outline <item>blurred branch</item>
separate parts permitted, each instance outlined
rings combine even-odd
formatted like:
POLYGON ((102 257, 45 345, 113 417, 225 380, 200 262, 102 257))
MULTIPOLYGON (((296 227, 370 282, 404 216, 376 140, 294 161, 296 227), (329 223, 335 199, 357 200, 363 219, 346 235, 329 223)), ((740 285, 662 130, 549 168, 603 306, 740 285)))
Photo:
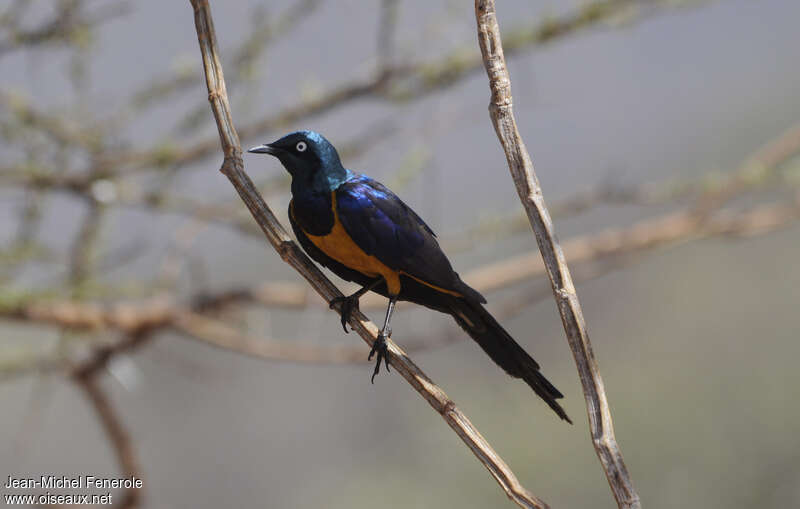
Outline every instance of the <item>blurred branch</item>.
MULTIPOLYGON (((196 26, 209 93, 209 99, 219 131, 220 139, 225 156, 221 171, 228 177, 259 224, 270 242, 283 259, 298 271, 327 302, 343 295, 305 255, 290 238, 261 197, 244 171, 239 140, 231 118, 220 60, 217 52, 215 35, 208 0, 190 0, 194 8, 196 26)), ((389 340, 389 352, 392 365, 440 414, 490 472, 509 495, 529 502, 531 507, 545 507, 542 503, 524 489, 508 467, 463 414, 438 386, 433 383, 393 342, 389 340)), ((358 311, 350 319, 350 324, 370 346, 375 340, 379 329, 358 311)))
MULTIPOLYGON (((91 331, 113 330, 128 333, 144 329, 157 329, 171 326, 179 318, 184 325, 187 316, 201 315, 206 316, 233 306, 256 303, 268 308, 305 309, 317 303, 305 286, 296 283, 268 281, 251 287, 241 287, 209 293, 196 293, 187 306, 178 306, 168 295, 159 295, 131 303, 101 304, 40 296, 12 298, 0 303, 0 318, 76 330, 91 331)), ((718 236, 744 238, 769 233, 793 224, 800 219, 800 196, 796 195, 793 199, 755 206, 745 210, 723 210, 700 221, 690 210, 684 210, 641 221, 626 228, 611 228, 601 232, 571 239, 562 244, 567 261, 574 263, 600 261, 693 240, 718 236)), ((495 291, 543 275, 546 271, 539 253, 525 253, 472 269, 464 274, 463 279, 483 293, 495 291)), ((384 308, 385 299, 375 293, 362 296, 361 310, 384 308)), ((183 331, 195 328, 181 325, 183 331)), ((328 307, 319 302, 319 309, 328 307)))
MULTIPOLYGON (((259 303, 265 306, 303 309, 316 302, 304 286, 293 283, 266 282, 251 289, 241 288, 210 294, 197 294, 188 307, 173 305, 165 295, 134 303, 103 305, 67 300, 46 301, 41 298, 0 305, 0 316, 33 324, 49 324, 62 330, 83 331, 112 331, 124 334, 127 339, 95 349, 89 359, 76 369, 96 371, 104 366, 113 356, 125 353, 139 345, 154 332, 172 329, 192 339, 244 355, 265 360, 310 363, 346 364, 364 362, 363 351, 356 347, 302 343, 256 338, 211 315, 242 303, 259 303)), ((639 222, 626 229, 610 230, 564 243, 564 252, 570 262, 597 262, 594 267, 579 267, 574 281, 585 281, 640 259, 631 255, 696 239, 717 236, 741 238, 765 234, 793 224, 800 219, 800 192, 789 201, 759 205, 743 211, 724 210, 700 222, 687 210, 639 222)), ((463 277, 482 292, 507 287, 544 274, 545 268, 538 253, 529 253, 473 270, 463 277)), ((31 352, 22 356, 6 355, 0 364, 0 379, 36 372, 64 371, 71 361, 61 354, 31 352)), ((510 297, 496 305, 498 318, 510 318, 550 295, 551 291, 527 290, 523 294, 510 297)), ((431 338, 412 338, 407 341, 407 351, 417 352, 429 350, 463 340, 463 335, 451 329, 444 329, 431 338)), ((379 295, 366 295, 360 309, 367 310, 385 307, 385 301, 379 295)))
POLYGON ((37 236, 42 217, 43 204, 46 200, 45 194, 37 190, 30 189, 25 191, 24 203, 20 210, 17 228, 13 239, 8 247, 0 249, 0 283, 5 283, 11 276, 18 264, 39 259, 46 253, 47 249, 37 244, 37 236))
POLYGON ((23 27, 23 17, 26 1, 18 2, 0 14, 0 57, 14 50, 48 45, 57 46, 80 45, 85 43, 89 30, 96 26, 121 15, 126 12, 128 7, 126 2, 119 2, 94 8, 91 12, 84 12, 83 6, 87 3, 82 0, 63 0, 56 3, 56 11, 46 20, 31 29, 23 27))
POLYGON ((777 168, 788 160, 800 150, 800 123, 786 130, 778 137, 769 141, 746 159, 731 178, 723 179, 720 184, 706 189, 698 199, 696 205, 693 210, 694 214, 701 217, 710 213, 738 194, 753 187, 775 172, 777 168))
POLYGON ((53 141, 63 145, 73 145, 89 149, 95 148, 98 137, 98 133, 88 129, 80 129, 75 126, 75 122, 64 115, 54 114, 42 111, 36 104, 32 104, 25 96, 0 89, 0 105, 14 116, 15 120, 21 125, 38 131, 44 134, 53 141))
MULTIPOLYGON (((471 45, 454 50, 442 57, 429 62, 397 64, 382 68, 370 78, 358 79, 336 86, 317 96, 245 125, 239 131, 244 138, 254 138, 270 130, 344 106, 357 99, 376 97, 392 100, 405 101, 449 86, 480 69, 480 60, 471 45)), ((98 179, 112 179, 124 173, 128 177, 133 169, 158 169, 185 165, 205 158, 216 151, 216 140, 210 138, 178 145, 165 141, 144 150, 115 148, 108 153, 93 154, 91 169, 83 174, 69 176, 63 172, 47 174, 41 172, 29 174, 0 173, 3 180, 20 183, 28 182, 40 188, 59 188, 83 193, 98 179)), ((635 12, 637 17, 661 7, 672 7, 674 3, 667 0, 604 0, 591 3, 560 16, 536 24, 513 29, 506 34, 508 54, 551 41, 602 22, 614 19, 622 14, 635 12)), ((256 31, 238 51, 237 63, 248 64, 258 52, 253 47, 259 48, 313 11, 318 1, 299 0, 296 4, 277 17, 269 30, 256 31)), ((57 119, 43 119, 45 128, 63 140, 77 142, 87 148, 100 146, 97 136, 105 130, 99 126, 89 130, 64 129, 64 122, 57 119)), ((385 57, 391 54, 391 28, 395 22, 397 6, 388 0, 383 10, 380 48, 385 57)), ((138 101, 151 94, 143 92, 138 101)))
POLYGON ((72 299, 54 300, 41 297, 20 298, 15 302, 0 302, 0 315, 7 319, 33 323, 47 324, 66 329, 89 331, 115 330, 127 333, 133 333, 146 329, 162 327, 169 323, 173 316, 174 306, 170 298, 163 296, 156 296, 137 303, 119 303, 110 305, 82 302, 72 299))
MULTIPOLYGON (((95 372, 78 373, 74 379, 79 388, 81 388, 94 410, 96 415, 102 426, 115 453, 122 476, 127 478, 134 477, 142 480, 142 475, 133 445, 129 434, 105 392, 101 387, 95 372)), ((122 500, 113 505, 121 509, 132 509, 139 506, 141 499, 140 488, 125 489, 122 500)))
MULTIPOLYGON (((800 150, 800 125, 795 125, 765 143, 745 159, 737 169, 723 176, 706 174, 694 180, 660 183, 648 183, 632 186, 621 185, 610 182, 584 192, 580 192, 553 202, 549 208, 554 218, 569 217, 592 210, 601 205, 671 205, 688 202, 697 217, 712 215, 735 197, 767 187, 780 188, 796 188, 797 184, 792 175, 793 168, 783 168, 800 150)), ((530 226, 524 210, 480 221, 462 232, 445 237, 444 244, 452 251, 472 249, 476 242, 499 238, 528 230, 530 226)), ((575 259, 569 248, 566 248, 567 258, 570 262, 575 259)), ((570 239, 566 245, 577 239, 570 239)))
POLYGON ((634 488, 614 435, 612 419, 599 369, 593 353, 581 307, 570 274, 564 254, 555 236, 553 225, 534 171, 533 164, 517 128, 512 108, 511 81, 506 67, 502 43, 493 0, 475 0, 475 9, 479 42, 491 90, 490 115, 497 135, 505 152, 509 168, 523 206, 526 211, 549 276, 553 292, 576 363, 585 395, 593 443, 619 507, 635 509, 641 507, 639 497, 634 488))
MULTIPOLYGON (((744 237, 766 233, 789 225, 800 217, 800 204, 796 199, 785 202, 760 205, 744 211, 722 210, 711 216, 700 218, 690 209, 666 214, 652 219, 642 220, 627 228, 610 228, 600 232, 571 239, 563 243, 563 251, 567 260, 572 263, 598 260, 613 256, 618 256, 713 236, 725 236, 744 237)), ((484 292, 490 292, 544 274, 547 270, 538 253, 527 253, 480 267, 465 274, 464 279, 484 292)))
MULTIPOLYGON (((481 61, 472 46, 452 50, 449 54, 431 61, 395 65, 380 68, 369 77, 356 79, 334 86, 322 93, 259 119, 245 123, 239 127, 238 134, 243 139, 254 139, 269 131, 346 106, 357 100, 375 98, 398 102, 404 102, 446 88, 467 77, 481 68, 481 61)), ((507 33, 510 56, 536 45, 545 44, 616 17, 627 12, 632 19, 659 8, 675 7, 674 0, 601 0, 583 6, 558 18, 549 19, 532 26, 523 26, 507 33)), ((183 146, 165 147, 161 144, 148 149, 114 153, 113 163, 121 166, 148 167, 166 162, 183 166, 203 159, 217 151, 217 140, 210 137, 183 146)))
POLYGON ((295 342, 266 340, 249 336, 221 321, 212 319, 197 313, 178 313, 173 323, 173 327, 193 338, 222 349, 236 352, 251 357, 272 360, 306 363, 346 363, 365 362, 364 348, 346 345, 337 346, 323 345, 299 344, 295 342))
POLYGON ((97 245, 105 209, 101 204, 94 200, 88 200, 88 209, 77 234, 73 240, 70 256, 69 282, 75 296, 79 296, 90 277, 93 260, 97 245))
MULTIPOLYGON (((568 196, 552 203, 549 208, 554 218, 572 217, 605 205, 631 205, 646 206, 672 204, 692 199, 696 200, 696 207, 710 213, 737 195, 763 187, 768 183, 786 184, 778 170, 788 160, 800 151, 800 125, 796 125, 764 144, 745 160, 736 171, 724 176, 711 177, 707 174, 694 180, 630 185, 609 181, 589 190, 568 196)), ((188 215, 204 221, 229 227, 246 234, 261 234, 259 228, 232 203, 217 204, 158 193, 142 196, 120 197, 117 203, 128 206, 146 206, 153 209, 188 215)), ((443 242, 450 252, 472 249, 478 241, 499 238, 528 230, 530 226, 524 211, 483 219, 465 231, 445 236, 443 242)), ((256 187, 264 188, 267 194, 285 191, 289 182, 282 175, 256 187)), ((373 141, 376 130, 372 129, 363 134, 365 140, 373 141)), ((566 250, 568 260, 573 261, 571 250, 566 250)), ((478 288, 483 291, 502 285, 478 288)), ((520 280, 529 277, 520 273, 520 280)), ((387 134, 382 129, 380 137, 387 134)))
POLYGON ((378 75, 385 75, 390 72, 393 67, 396 26, 398 22, 399 8, 399 0, 382 0, 380 7, 380 20, 378 28, 377 50, 378 66, 378 75))
MULTIPOLYGON (((566 198, 553 208, 567 212, 606 202, 605 194, 611 202, 653 204, 693 197, 681 210, 642 220, 623 228, 612 228, 567 240, 563 245, 564 254, 570 263, 599 261, 617 264, 629 255, 692 240, 714 236, 745 237, 767 233, 791 225, 800 218, 800 202, 790 179, 794 166, 785 165, 800 151, 800 126, 795 126, 769 141, 746 158, 738 170, 723 178, 702 178, 695 181, 664 186, 650 184, 629 189, 598 189, 566 198), (794 197, 787 200, 752 206, 740 210, 719 208, 734 197, 751 191, 778 176, 783 176, 782 183, 795 191, 794 197)), ((104 304, 82 303, 69 298, 59 300, 50 295, 5 293, 0 304, 0 317, 32 324, 47 324, 62 329, 87 331, 112 330, 127 333, 147 328, 160 329, 171 327, 178 317, 194 314, 210 315, 241 304, 258 304, 268 308, 305 309, 313 304, 322 310, 323 304, 312 297, 307 286, 291 282, 268 281, 257 285, 210 292, 198 292, 189 298, 187 304, 178 306, 165 294, 132 303, 104 304)), ((464 274, 464 279, 484 294, 541 276, 546 272, 538 253, 525 253, 475 268, 464 274)), ((2 368, 4 374, 23 372, 27 369, 49 369, 62 361, 48 357, 34 357, 2 368)), ((291 356, 288 360, 298 361, 303 357, 334 362, 347 356, 334 349, 330 352, 321 346, 311 353, 291 356)), ((385 307, 385 299, 371 293, 362 298, 361 309, 366 311, 385 307)), ((280 352, 289 352, 280 343, 271 347, 270 358, 280 360, 280 352)), ((182 332, 213 330, 194 326, 182 318, 182 332)), ((255 356, 263 356, 266 347, 252 347, 255 356)), ((206 219, 222 212, 210 206, 206 219)), ((440 343, 420 342, 413 350, 440 343)), ((313 346, 304 344, 299 350, 308 353, 313 346)), ((4 264, 11 265, 14 261, 10 259, 4 264)))
MULTIPOLYGON (((249 33, 233 52, 232 67, 234 80, 250 73, 258 58, 270 44, 288 33, 301 22, 313 14, 322 2, 321 0, 296 0, 294 4, 275 16, 270 16, 259 7, 255 12, 248 14, 248 18, 252 21, 253 25, 249 33)), ((136 110, 167 99, 189 87, 197 86, 202 79, 202 74, 193 68, 180 68, 169 76, 155 79, 133 95, 131 102, 136 110)))

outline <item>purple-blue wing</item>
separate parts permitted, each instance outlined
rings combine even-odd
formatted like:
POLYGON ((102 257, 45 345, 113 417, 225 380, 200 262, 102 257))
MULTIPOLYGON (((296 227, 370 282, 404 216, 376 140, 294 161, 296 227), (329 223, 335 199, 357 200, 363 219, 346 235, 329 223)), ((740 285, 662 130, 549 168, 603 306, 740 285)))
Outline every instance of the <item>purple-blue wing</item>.
POLYGON ((366 176, 358 175, 340 186, 336 192, 338 217, 346 232, 365 253, 372 255, 389 267, 427 284, 450 291, 480 302, 486 301, 479 293, 462 282, 438 244, 434 233, 417 214, 389 189, 366 176))

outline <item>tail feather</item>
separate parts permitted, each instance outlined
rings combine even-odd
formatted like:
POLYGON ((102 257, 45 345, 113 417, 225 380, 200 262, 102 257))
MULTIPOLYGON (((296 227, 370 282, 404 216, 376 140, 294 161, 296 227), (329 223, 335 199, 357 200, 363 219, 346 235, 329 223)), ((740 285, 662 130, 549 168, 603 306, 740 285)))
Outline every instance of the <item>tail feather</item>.
POLYGON ((513 377, 523 379, 555 412, 560 418, 572 424, 571 420, 556 400, 564 397, 541 373, 539 365, 502 327, 494 318, 480 303, 468 301, 462 298, 450 297, 448 301, 449 312, 460 326, 471 336, 492 359, 497 364, 513 377))

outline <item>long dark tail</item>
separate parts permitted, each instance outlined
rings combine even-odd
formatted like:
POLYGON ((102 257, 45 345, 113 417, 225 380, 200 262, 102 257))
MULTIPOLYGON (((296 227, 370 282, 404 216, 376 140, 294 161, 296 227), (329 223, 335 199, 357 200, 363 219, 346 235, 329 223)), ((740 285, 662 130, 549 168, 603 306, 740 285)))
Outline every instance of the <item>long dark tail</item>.
POLYGON ((470 302, 462 298, 452 297, 447 299, 449 311, 456 321, 482 348, 492 359, 497 364, 513 377, 523 379, 555 412, 562 419, 572 424, 571 420, 556 400, 564 397, 541 373, 539 365, 502 327, 486 309, 479 303, 470 302))

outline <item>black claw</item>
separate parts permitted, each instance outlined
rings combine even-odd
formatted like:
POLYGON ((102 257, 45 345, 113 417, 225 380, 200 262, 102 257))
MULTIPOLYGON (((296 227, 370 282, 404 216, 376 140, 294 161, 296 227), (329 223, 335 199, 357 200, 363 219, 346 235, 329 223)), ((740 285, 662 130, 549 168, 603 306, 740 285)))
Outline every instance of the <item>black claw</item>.
POLYGON ((389 373, 389 363, 388 346, 383 331, 381 331, 372 346, 370 353, 368 357, 368 361, 372 359, 373 355, 377 353, 377 358, 373 374, 372 374, 371 381, 374 385, 374 378, 379 373, 382 360, 385 365, 387 373, 389 373))
POLYGON ((341 323, 345 333, 349 333, 347 327, 347 323, 353 311, 358 309, 358 297, 354 296, 344 296, 340 297, 336 297, 330 301, 329 306, 332 310, 336 304, 341 304, 341 323))

